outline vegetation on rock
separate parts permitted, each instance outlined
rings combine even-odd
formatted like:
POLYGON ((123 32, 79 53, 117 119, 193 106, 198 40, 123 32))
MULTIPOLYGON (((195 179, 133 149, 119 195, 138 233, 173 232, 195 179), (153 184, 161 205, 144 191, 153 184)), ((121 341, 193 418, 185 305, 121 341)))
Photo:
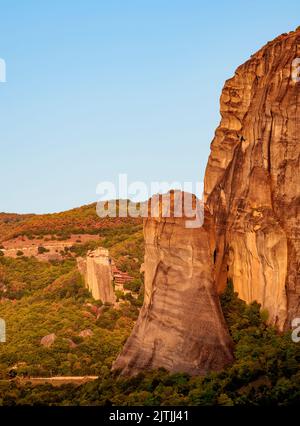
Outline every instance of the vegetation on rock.
MULTIPOLYGON (((214 373, 204 377, 190 377, 186 374, 171 374, 161 369, 156 371, 144 373, 132 378, 125 378, 109 372, 108 362, 101 369, 100 379, 78 387, 67 385, 55 388, 47 384, 34 387, 29 385, 21 386, 15 381, 0 383, 0 400, 3 405, 25 404, 30 405, 152 405, 178 405, 223 406, 264 405, 268 406, 283 405, 297 405, 300 397, 300 345, 293 343, 289 334, 279 335, 274 328, 267 326, 260 312, 260 306, 256 303, 247 305, 236 297, 230 283, 222 299, 222 304, 227 323, 235 344, 235 360, 232 366, 220 373, 214 373)), ((108 360, 119 344, 106 337, 106 354, 108 360)), ((98 347, 93 345, 93 340, 89 340, 90 355, 97 357, 99 351, 103 353, 103 343, 98 347)), ((111 316, 112 311, 108 308, 108 323, 121 320, 111 316)))

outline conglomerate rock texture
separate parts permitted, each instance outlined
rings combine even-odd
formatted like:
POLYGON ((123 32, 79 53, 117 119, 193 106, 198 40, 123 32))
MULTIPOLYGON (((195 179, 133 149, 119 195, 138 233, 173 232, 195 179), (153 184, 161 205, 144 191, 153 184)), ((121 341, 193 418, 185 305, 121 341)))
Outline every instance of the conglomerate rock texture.
POLYGON ((210 253, 208 234, 205 227, 192 229, 186 227, 186 218, 168 217, 147 218, 144 224, 145 246, 145 299, 137 323, 121 354, 113 366, 114 369, 121 369, 123 374, 132 375, 147 369, 152 369, 163 367, 172 372, 186 372, 193 375, 204 374, 212 370, 221 370, 224 366, 232 361, 231 342, 224 321, 215 284, 213 280, 213 264, 210 253))
POLYGON ((293 61, 300 56, 300 30, 282 35, 266 45, 248 61, 237 69, 234 77, 226 82, 221 98, 221 121, 211 146, 211 151, 205 177, 205 201, 214 219, 214 225, 211 230, 212 251, 215 255, 215 276, 219 291, 223 290, 228 278, 232 278, 234 286, 240 297, 247 302, 257 301, 269 312, 269 322, 281 329, 290 327, 291 320, 300 315, 300 83, 292 77, 293 61))

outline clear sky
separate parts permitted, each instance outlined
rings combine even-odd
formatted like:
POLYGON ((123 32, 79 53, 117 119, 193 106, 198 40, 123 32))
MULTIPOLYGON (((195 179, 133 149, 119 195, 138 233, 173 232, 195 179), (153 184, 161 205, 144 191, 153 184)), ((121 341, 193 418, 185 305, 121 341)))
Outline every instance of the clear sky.
POLYGON ((197 181, 203 178, 210 143, 219 120, 219 98, 224 81, 233 75, 235 69, 264 44, 279 34, 293 30, 300 25, 300 0, 238 0, 218 1, 184 0, 58 0, 47 1, 29 0, 0 0, 0 57, 7 62, 7 83, 0 83, 0 142, 1 146, 0 169, 1 188, 0 211, 13 212, 48 212, 59 211, 95 201, 97 184, 104 180, 115 180, 119 173, 128 173, 130 181, 143 180, 147 182, 161 180, 197 181))

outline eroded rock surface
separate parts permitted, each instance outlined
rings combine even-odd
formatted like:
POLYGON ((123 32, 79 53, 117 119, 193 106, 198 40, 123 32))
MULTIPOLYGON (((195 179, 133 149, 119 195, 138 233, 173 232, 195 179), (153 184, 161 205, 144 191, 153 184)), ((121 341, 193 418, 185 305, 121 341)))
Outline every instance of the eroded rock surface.
POLYGON ((108 250, 101 248, 89 252, 85 258, 78 258, 77 261, 78 269, 83 276, 87 287, 91 292, 95 300, 100 300, 104 303, 114 304, 116 302, 116 298, 113 287, 113 278, 110 258, 108 250))
POLYGON ((131 375, 146 369, 164 367, 172 372, 179 371, 195 374, 204 374, 208 371, 222 369, 231 359, 231 344, 224 323, 217 294, 223 292, 228 279, 232 279, 235 289, 243 300, 249 303, 256 300, 269 313, 269 322, 281 330, 289 328, 293 319, 300 315, 300 80, 292 77, 294 59, 300 57, 300 28, 294 32, 282 35, 269 43, 238 68, 234 77, 226 82, 221 98, 221 121, 213 140, 205 177, 205 201, 206 205, 204 226, 199 229, 185 229, 184 219, 159 217, 146 220, 144 228, 146 245, 145 264, 145 301, 136 325, 121 354, 114 365, 114 369, 121 369, 122 373, 131 375))
POLYGON ((163 367, 172 372, 186 372, 193 375, 204 374, 212 370, 221 370, 224 366, 232 361, 231 342, 225 326, 213 277, 213 265, 209 245, 208 234, 205 227, 193 229, 186 228, 186 219, 173 217, 167 218, 159 217, 146 219, 144 223, 145 249, 145 261, 144 265, 145 279, 145 299, 136 325, 121 354, 113 366, 114 369, 121 369, 123 374, 132 375, 144 370, 163 367))
POLYGON ((216 259, 215 275, 219 290, 223 291, 227 278, 232 278, 236 290, 241 298, 248 302, 257 301, 269 312, 269 322, 281 329, 289 327, 292 319, 300 315, 300 83, 292 79, 292 66, 294 59, 300 57, 300 30, 279 37, 265 46, 248 61, 237 69, 234 77, 226 82, 221 98, 221 113, 222 119, 211 146, 211 152, 205 176, 205 200, 214 219, 211 235, 212 247, 216 259))

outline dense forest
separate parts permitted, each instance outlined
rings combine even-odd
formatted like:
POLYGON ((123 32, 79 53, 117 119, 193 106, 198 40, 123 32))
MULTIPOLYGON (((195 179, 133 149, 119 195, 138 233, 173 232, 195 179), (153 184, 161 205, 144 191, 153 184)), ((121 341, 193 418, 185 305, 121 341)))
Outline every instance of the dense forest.
POLYGON ((143 259, 143 238, 140 226, 133 225, 120 228, 104 230, 98 243, 93 241, 82 245, 75 245, 67 251, 62 261, 41 262, 33 257, 29 258, 21 256, 16 259, 0 256, 0 318, 5 319, 7 327, 7 342, 0 345, 0 378, 5 379, 13 367, 19 375, 36 376, 71 375, 99 375, 109 371, 111 364, 127 338, 138 315, 138 309, 142 304, 143 297, 142 276, 139 269, 143 259), (134 279, 132 283, 128 283, 128 287, 136 293, 136 297, 123 293, 118 293, 119 303, 118 310, 94 300, 86 288, 76 266, 76 256, 82 256, 90 249, 98 244, 109 248, 119 268, 128 271, 134 279), (56 338, 52 347, 45 347, 40 344, 42 337, 55 333, 56 338), (79 334, 87 330, 89 335, 84 337, 79 334))
POLYGON ((0 317, 7 321, 7 342, 0 345, 0 405, 216 405, 288 405, 298 403, 300 396, 300 345, 292 342, 290 333, 280 334, 273 328, 267 325, 267 312, 261 311, 257 302, 248 306, 234 293, 232 283, 228 283, 227 289, 221 298, 222 307, 234 344, 235 363, 223 371, 203 377, 190 377, 185 374, 170 374, 163 370, 142 373, 133 378, 124 378, 110 371, 112 364, 128 337, 136 320, 143 301, 143 277, 140 271, 144 251, 141 224, 135 223, 105 227, 98 231, 101 239, 83 244, 76 244, 67 250, 63 259, 59 261, 41 262, 33 257, 28 258, 21 255, 15 259, 0 256, 0 317), (113 307, 94 300, 85 287, 76 267, 76 257, 81 256, 98 245, 107 247, 119 268, 129 273, 135 279, 126 286, 136 295, 118 293, 119 307, 113 307), (22 383, 21 377, 49 377, 58 375, 67 376, 97 375, 100 379, 78 386, 68 384, 54 388, 49 384, 34 386, 22 383), (55 334, 55 341, 47 348, 41 344, 41 339, 50 334, 55 334), (16 377, 11 377, 11 372, 15 373, 16 377))
POLYGON ((141 219, 128 217, 104 218, 99 218, 96 211, 96 203, 92 203, 81 207, 59 213, 39 215, 31 214, 22 215, 14 214, 0 213, 0 241, 4 241, 19 236, 26 236, 30 238, 36 236, 51 235, 55 235, 59 237, 66 238, 72 233, 77 234, 84 233, 93 234, 97 234, 100 230, 115 229, 119 227, 141 224, 141 219))
MULTIPOLYGON (((225 315, 235 346, 235 363, 221 373, 214 373, 204 377, 190 377, 185 374, 176 374, 170 375, 167 371, 161 370, 144 373, 132 378, 119 377, 117 373, 110 374, 108 358, 106 368, 102 368, 98 380, 78 387, 67 385, 55 388, 47 384, 35 387, 18 385, 17 381, 2 382, 0 391, 1 401, 3 405, 113 405, 193 405, 207 406, 218 405, 222 406, 245 405, 289 405, 298 404, 300 396, 300 346, 292 342, 290 334, 280 335, 272 328, 265 325, 265 317, 257 303, 248 306, 237 297, 229 283, 226 293, 222 296, 222 304, 225 315)), ((101 352, 103 341, 96 351, 101 352)), ((110 345, 114 343, 110 341, 106 344, 114 351, 110 345)))

